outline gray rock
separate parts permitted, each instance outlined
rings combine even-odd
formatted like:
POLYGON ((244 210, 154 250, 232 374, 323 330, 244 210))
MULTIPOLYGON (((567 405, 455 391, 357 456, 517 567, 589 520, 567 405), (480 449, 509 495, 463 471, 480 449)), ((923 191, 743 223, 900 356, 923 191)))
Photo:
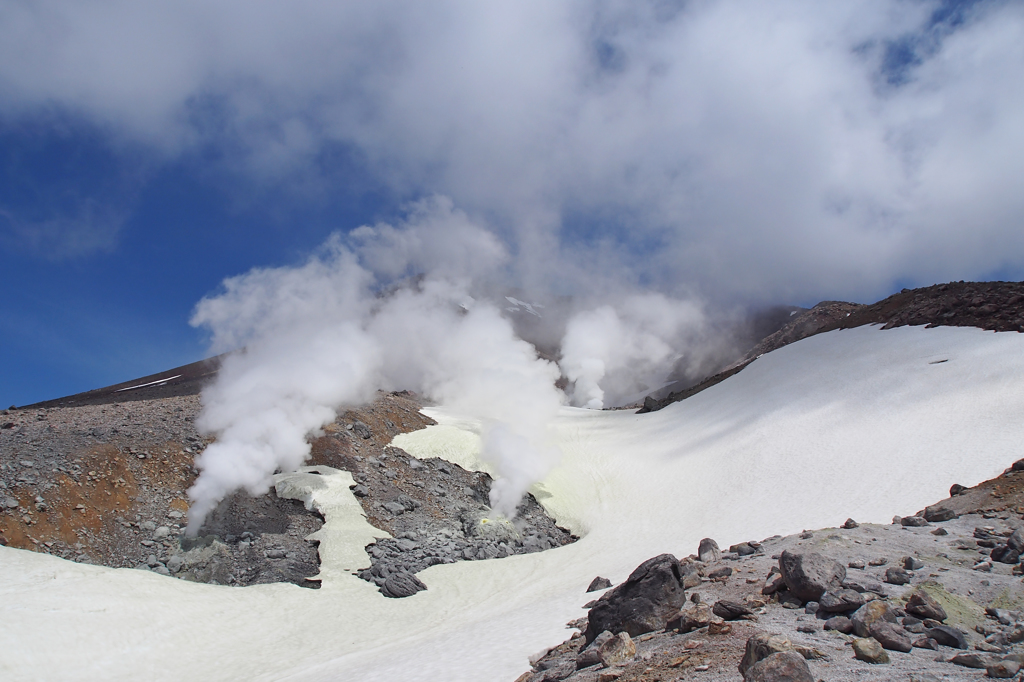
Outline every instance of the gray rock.
POLYGON ((413 574, 406 572, 399 572, 388 577, 380 588, 380 592, 386 597, 393 598, 401 598, 411 596, 419 591, 427 589, 426 585, 413 574))
POLYGON ((369 489, 364 485, 360 484, 351 488, 352 493, 357 497, 367 497, 370 493, 369 489))
POLYGON ((907 571, 899 567, 890 567, 886 570, 885 577, 885 582, 896 585, 904 585, 909 584, 911 578, 907 571))
POLYGON ((698 556, 701 561, 707 564, 715 563, 721 560, 721 551, 716 541, 711 538, 705 538, 700 541, 698 549, 698 556))
POLYGON ((827 619, 824 624, 824 629, 837 631, 843 634, 850 634, 854 631, 852 622, 847 616, 834 616, 827 619))
POLYGON ((995 663, 991 655, 979 652, 972 652, 958 654, 950 658, 948 662, 965 667, 979 669, 984 669, 995 663))
POLYGON ((841 564, 825 556, 815 553, 797 554, 786 550, 780 555, 779 564, 784 580, 791 593, 802 601, 817 601, 826 591, 838 588, 846 576, 846 570, 841 564))
POLYGON ((909 516, 900 518, 900 525, 907 527, 921 527, 930 525, 928 521, 922 516, 909 516))
POLYGON ((610 632, 606 631, 598 635, 593 642, 583 648, 578 654, 576 658, 576 669, 581 669, 602 663, 598 652, 600 647, 606 642, 614 637, 610 632))
POLYGON ((6 508, 13 509, 17 508, 20 505, 17 499, 7 496, 4 501, 4 505, 6 508))
POLYGON ((859 527, 859 523, 852 519, 853 518, 848 518, 841 527, 844 529, 854 529, 859 527))
POLYGON ((166 561, 166 566, 171 573, 177 573, 181 568, 183 564, 183 558, 179 555, 173 555, 166 561))
POLYGON ((879 642, 871 637, 854 639, 852 643, 855 658, 871 664, 886 664, 891 661, 887 653, 879 642))
POLYGON ((862 560, 855 560, 848 562, 848 567, 851 568, 861 570, 865 569, 865 562, 862 560))
POLYGON ((865 599, 862 594, 854 590, 848 589, 841 589, 824 593, 819 600, 819 609, 826 613, 844 613, 858 609, 865 604, 865 599))
POLYGON ((169 536, 170 532, 169 527, 165 526, 159 526, 154 530, 153 537, 154 540, 161 540, 169 536))
POLYGON ((915 557, 909 556, 903 557, 903 566, 905 570, 918 570, 924 567, 924 562, 919 559, 915 557))
POLYGON ((687 633, 700 628, 705 627, 711 623, 713 619, 713 613, 711 608, 706 603, 686 603, 676 616, 666 624, 667 629, 674 629, 681 633, 687 633))
POLYGON ((959 649, 968 649, 968 644, 964 633, 958 629, 947 625, 939 625, 925 629, 925 635, 930 638, 934 639, 941 645, 959 649))
POLYGON ((1021 663, 1011 660, 1003 660, 986 666, 986 673, 989 678, 1013 678, 1021 668, 1021 663))
POLYGON ((790 640, 780 635, 771 635, 767 633, 759 633, 752 636, 747 640, 744 654, 738 666, 740 674, 746 679, 749 669, 759 662, 774 654, 792 651, 793 646, 790 640))
POLYGON ((602 595, 597 604, 590 610, 585 636, 588 643, 604 630, 628 633, 631 637, 655 630, 661 630, 679 611, 685 602, 685 592, 682 569, 677 559, 672 554, 663 554, 645 561, 621 584, 602 595))
POLYGON ((697 567, 691 563, 683 564, 681 566, 683 573, 683 585, 686 590, 700 586, 701 582, 701 577, 697 567))
POLYGON ((752 615, 752 610, 741 603, 729 600, 719 600, 713 605, 712 612, 724 620, 735 620, 743 617, 752 615))
POLYGON ((156 523, 150 520, 146 521, 142 522, 139 526, 141 530, 151 532, 156 530, 156 523))
POLYGON ((748 682, 816 682, 803 656, 794 651, 784 651, 772 654, 757 662, 748 669, 744 678, 748 682))
POLYGON ((627 632, 619 632, 618 634, 610 638, 598 647, 598 655, 602 663, 609 667, 621 665, 632 661, 636 654, 636 648, 630 636, 627 632))
POLYGON ((907 613, 922 619, 929 618, 938 621, 943 621, 947 618, 947 614, 938 602, 921 589, 917 589, 910 595, 904 608, 907 613))
POLYGON ((594 578, 585 592, 593 592, 606 589, 612 586, 611 581, 605 578, 599 576, 594 578))
POLYGON ((926 508, 923 517, 927 522, 945 522, 956 518, 960 515, 949 507, 938 504, 926 508))
POLYGON ((709 579, 716 580, 728 578, 733 572, 733 568, 726 566, 720 566, 708 571, 707 576, 709 579))
POLYGON ((853 624, 854 630, 859 637, 865 638, 870 636, 870 629, 871 625, 878 621, 884 621, 895 624, 896 622, 896 615, 890 605, 882 601, 870 601, 855 612, 851 618, 853 624))
POLYGON ((400 503, 396 502, 389 502, 382 505, 385 509, 395 515, 399 515, 405 512, 406 510, 404 505, 400 503))
POLYGON ((878 620, 871 625, 869 629, 870 635, 882 645, 885 649, 898 651, 909 653, 912 649, 912 640, 909 634, 902 627, 884 620, 878 620))

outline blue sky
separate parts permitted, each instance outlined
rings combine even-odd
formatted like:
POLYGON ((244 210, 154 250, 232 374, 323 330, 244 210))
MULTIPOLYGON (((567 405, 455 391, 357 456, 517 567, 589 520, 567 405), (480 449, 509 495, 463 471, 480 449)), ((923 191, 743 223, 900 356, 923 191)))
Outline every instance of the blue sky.
POLYGON ((1024 9, 1011 2, 870 1, 833 4, 791 1, 757 7, 738 2, 526 2, 484 7, 478 3, 365 3, 94 2, 49 1, 0 6, 0 354, 0 403, 20 405, 106 385, 199 359, 207 353, 205 337, 187 324, 195 305, 225 278, 258 267, 298 264, 334 232, 403 219, 412 201, 441 194, 496 234, 516 257, 506 274, 508 286, 562 293, 639 288, 733 304, 876 299, 901 288, 953 279, 1024 278, 1024 206, 1018 182, 1024 172, 1024 9))

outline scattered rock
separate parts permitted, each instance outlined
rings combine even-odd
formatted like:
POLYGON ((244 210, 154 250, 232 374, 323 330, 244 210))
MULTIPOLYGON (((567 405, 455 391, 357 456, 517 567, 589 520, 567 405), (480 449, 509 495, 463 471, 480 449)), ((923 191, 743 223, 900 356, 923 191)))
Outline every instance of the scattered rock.
POLYGON ((819 610, 828 613, 843 613, 853 611, 859 608, 865 604, 865 599, 861 593, 851 589, 841 589, 824 593, 819 600, 819 610))
POLYGON ((627 663, 633 660, 636 654, 636 647, 630 636, 627 632, 620 632, 603 643, 598 649, 598 655, 602 663, 609 667, 613 667, 627 663))
POLYGON ((712 580, 722 580, 727 578, 733 574, 733 568, 726 566, 719 566, 707 572, 707 577, 712 580))
POLYGON ((854 639, 852 645, 854 652, 855 658, 871 664, 886 664, 890 662, 890 658, 885 650, 879 642, 871 637, 854 639))
POLYGON ((734 620, 752 615, 752 610, 741 603, 729 600, 718 600, 713 607, 712 612, 724 620, 734 620))
POLYGON ((912 570, 918 570, 924 567, 924 562, 919 559, 911 556, 907 556, 902 559, 904 569, 909 571, 912 570))
POLYGON ((938 644, 958 649, 968 649, 968 644, 964 634, 960 629, 945 625, 938 625, 926 629, 924 634, 928 637, 934 639, 938 644))
POLYGON ((984 669, 995 663, 991 656, 983 653, 975 652, 956 654, 948 662, 965 667, 979 669, 984 669))
POLYGON ((889 604, 882 601, 872 601, 867 603, 855 612, 851 618, 854 630, 859 637, 865 638, 870 636, 870 628, 875 622, 883 621, 895 624, 897 621, 896 616, 889 604))
POLYGON ((768 655, 750 667, 743 678, 748 682, 814 682, 814 678, 804 658, 795 651, 783 651, 768 655))
POLYGON ((790 640, 780 635, 773 635, 766 633, 758 633, 747 639, 745 652, 739 664, 739 671, 746 680, 748 670, 758 662, 774 654, 791 651, 793 647, 790 640))
POLYGON ((870 636, 879 642, 883 648, 908 653, 912 650, 912 640, 909 634, 903 628, 884 620, 878 620, 869 627, 870 636))
POLYGON ((989 678, 1013 678, 1021 668, 1021 664, 1013 660, 1004 660, 986 666, 986 673, 989 678))
POLYGON ((952 508, 941 505, 933 505, 925 509, 923 517, 927 522, 945 522, 957 518, 959 515, 952 508))
POLYGON ((674 629, 681 633, 687 633, 706 626, 710 624, 713 620, 713 613, 711 608, 707 604, 701 603, 686 603, 675 617, 667 625, 667 629, 674 629))
POLYGON ((847 616, 833 616, 825 621, 824 625, 824 629, 837 631, 843 634, 851 634, 854 630, 852 621, 847 616))
POLYGON ((916 516, 900 517, 900 525, 907 527, 921 527, 931 525, 923 516, 916 516))
POLYGON ((380 592, 386 597, 393 598, 402 598, 411 596, 419 591, 427 589, 427 586, 412 573, 405 572, 401 572, 388 577, 380 588, 380 592))
POLYGON ((612 583, 607 578, 600 577, 595 577, 586 590, 588 593, 601 590, 606 589, 612 586, 612 583))
POLYGON ((904 608, 906 612, 922 619, 929 618, 938 621, 944 621, 948 616, 940 604, 923 590, 917 589, 910 595, 904 608))
POLYGON ((803 601, 817 601, 826 591, 838 588, 846 576, 846 569, 836 561, 817 553, 796 554, 787 550, 782 552, 779 561, 780 569, 788 589, 794 596, 803 601))
POLYGON ((602 663, 599 654, 599 649, 603 644, 614 637, 611 632, 605 631, 596 637, 594 641, 584 647, 578 654, 576 658, 576 668, 581 669, 602 663))
POLYGON ((841 527, 844 529, 854 529, 859 527, 859 523, 852 519, 853 518, 848 518, 841 527))
POLYGON ((698 554, 699 560, 707 564, 716 563, 721 560, 721 552, 719 546, 715 540, 711 538, 705 538, 700 541, 698 549, 698 554))
POLYGON ((895 585, 905 585, 910 583, 911 578, 907 571, 899 567, 890 567, 886 570, 885 577, 885 582, 895 585))

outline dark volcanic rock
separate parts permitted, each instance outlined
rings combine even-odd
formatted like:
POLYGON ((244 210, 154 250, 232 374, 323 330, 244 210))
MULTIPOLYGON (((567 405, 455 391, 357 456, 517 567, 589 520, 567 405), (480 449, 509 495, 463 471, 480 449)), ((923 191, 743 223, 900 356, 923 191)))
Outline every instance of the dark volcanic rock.
POLYGON ((620 632, 624 631, 633 636, 664 628, 667 622, 676 615, 685 602, 685 592, 681 567, 677 559, 672 554, 663 554, 645 561, 620 585, 603 595, 590 611, 585 636, 588 643, 603 631, 620 632))
POLYGON ((727 600, 719 600, 714 605, 712 610, 714 614, 725 620, 735 620, 752 614, 751 609, 738 602, 727 600))
POLYGON ((898 567, 891 567, 886 570, 885 577, 885 582, 895 585, 907 585, 910 581, 910 576, 905 569, 898 567))
POLYGON ((817 553, 797 554, 787 550, 782 553, 779 562, 784 581, 792 594, 802 601, 817 601, 826 591, 838 588, 846 576, 846 569, 836 561, 817 553))
POLYGON ((402 572, 391 576, 387 578, 379 590, 385 597, 396 598, 408 597, 419 591, 427 589, 426 585, 413 574, 406 572, 402 572))
POLYGON ((925 635, 934 640, 941 645, 959 649, 968 649, 968 644, 966 638, 963 632, 956 628, 944 625, 939 625, 925 630, 925 635))

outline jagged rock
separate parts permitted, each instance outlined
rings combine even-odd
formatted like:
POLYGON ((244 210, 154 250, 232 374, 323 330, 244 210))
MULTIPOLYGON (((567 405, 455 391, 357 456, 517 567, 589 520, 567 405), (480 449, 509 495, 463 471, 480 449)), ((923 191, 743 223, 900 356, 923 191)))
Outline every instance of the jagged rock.
POLYGON ((636 654, 636 648, 630 636, 627 632, 620 632, 603 643, 598 649, 598 655, 603 663, 608 667, 612 667, 624 664, 633 660, 636 654))
POLYGON ((885 573, 885 582, 895 585, 905 585, 910 583, 910 576, 905 569, 898 567, 889 567, 885 573))
POLYGON ((794 651, 784 651, 772 654, 757 662, 748 669, 744 678, 748 682, 816 682, 804 658, 798 653, 794 651))
POLYGON ((599 664, 601 661, 599 654, 599 648, 606 642, 615 636, 610 632, 604 631, 597 636, 594 641, 584 647, 578 654, 576 658, 576 668, 580 669, 599 664))
POLYGON ((691 589, 700 586, 701 582, 701 575, 696 565, 690 563, 680 565, 683 572, 683 587, 686 589, 691 589))
POLYGON ((960 515, 952 509, 940 504, 927 507, 924 511, 923 518, 929 522, 945 522, 956 518, 960 515))
POLYGON ((773 572, 770 573, 766 579, 761 591, 761 594, 765 596, 771 596, 781 589, 785 587, 785 582, 781 574, 776 567, 773 567, 773 572))
POLYGON ((686 603, 676 616, 667 625, 667 629, 674 629, 681 633, 686 633, 709 625, 713 620, 713 613, 711 607, 703 603, 686 603))
POLYGON ((705 538, 700 541, 698 551, 698 556, 701 561, 707 564, 715 563, 721 560, 721 551, 716 541, 711 538, 705 538))
POLYGON ((912 640, 909 634, 901 627, 883 620, 879 620, 871 624, 869 629, 870 635, 882 645, 884 649, 900 651, 908 654, 912 649, 912 640))
POLYGON ((748 638, 744 655, 739 664, 739 671, 746 680, 748 670, 758 662, 774 654, 783 652, 792 651, 793 647, 790 640, 780 635, 771 635, 767 633, 759 633, 748 638))
POLYGON ((712 612, 724 620, 735 620, 752 614, 751 610, 741 603, 729 600, 718 600, 713 607, 712 612))
POLYGON ((611 581, 605 578, 599 576, 594 578, 585 592, 593 592, 608 588, 612 586, 611 581))
POLYGON ((674 617, 685 602, 682 570, 678 561, 672 554, 663 554, 643 562, 623 583, 602 595, 590 612, 588 618, 588 626, 585 634, 587 643, 591 641, 602 631, 625 632, 632 636, 664 628, 667 622, 674 617))
POLYGON ((986 666, 986 673, 989 678, 1013 678, 1021 668, 1021 664, 1016 661, 1010 660, 1003 660, 990 665, 986 666))
POLYGON ((859 637, 865 638, 870 636, 870 629, 871 625, 880 620, 895 624, 896 622, 896 616, 889 604, 882 601, 872 601, 867 603, 855 612, 851 618, 854 630, 859 637))
POLYGON ((833 616, 825 621, 824 626, 824 630, 832 630, 840 632, 844 634, 850 634, 854 632, 852 622, 847 616, 833 616))
POLYGON ((968 644, 966 638, 963 632, 956 628, 945 625, 939 625, 925 629, 925 635, 930 638, 934 639, 941 645, 959 649, 968 649, 968 644))
POLYGON ((796 554, 787 550, 782 552, 779 562, 780 569, 789 591, 797 598, 804 602, 818 600, 826 591, 838 588, 846 576, 846 569, 836 561, 817 553, 796 554))
POLYGON ((818 609, 826 613, 843 613, 856 610, 865 604, 865 599, 860 592, 850 589, 838 589, 840 590, 831 591, 824 593, 819 600, 818 605, 818 609))
POLYGON ((919 588, 910 595, 904 608, 907 613, 922 619, 929 618, 938 621, 946 621, 947 615, 943 608, 937 601, 919 588))
POLYGON ((855 658, 871 664, 886 664, 890 662, 889 656, 880 643, 871 637, 865 638, 858 638, 852 641, 855 658))
POLYGON ((394 574, 387 578, 379 590, 385 597, 394 598, 401 598, 410 596, 422 590, 426 590, 427 586, 414 575, 407 572, 403 572, 394 574))

